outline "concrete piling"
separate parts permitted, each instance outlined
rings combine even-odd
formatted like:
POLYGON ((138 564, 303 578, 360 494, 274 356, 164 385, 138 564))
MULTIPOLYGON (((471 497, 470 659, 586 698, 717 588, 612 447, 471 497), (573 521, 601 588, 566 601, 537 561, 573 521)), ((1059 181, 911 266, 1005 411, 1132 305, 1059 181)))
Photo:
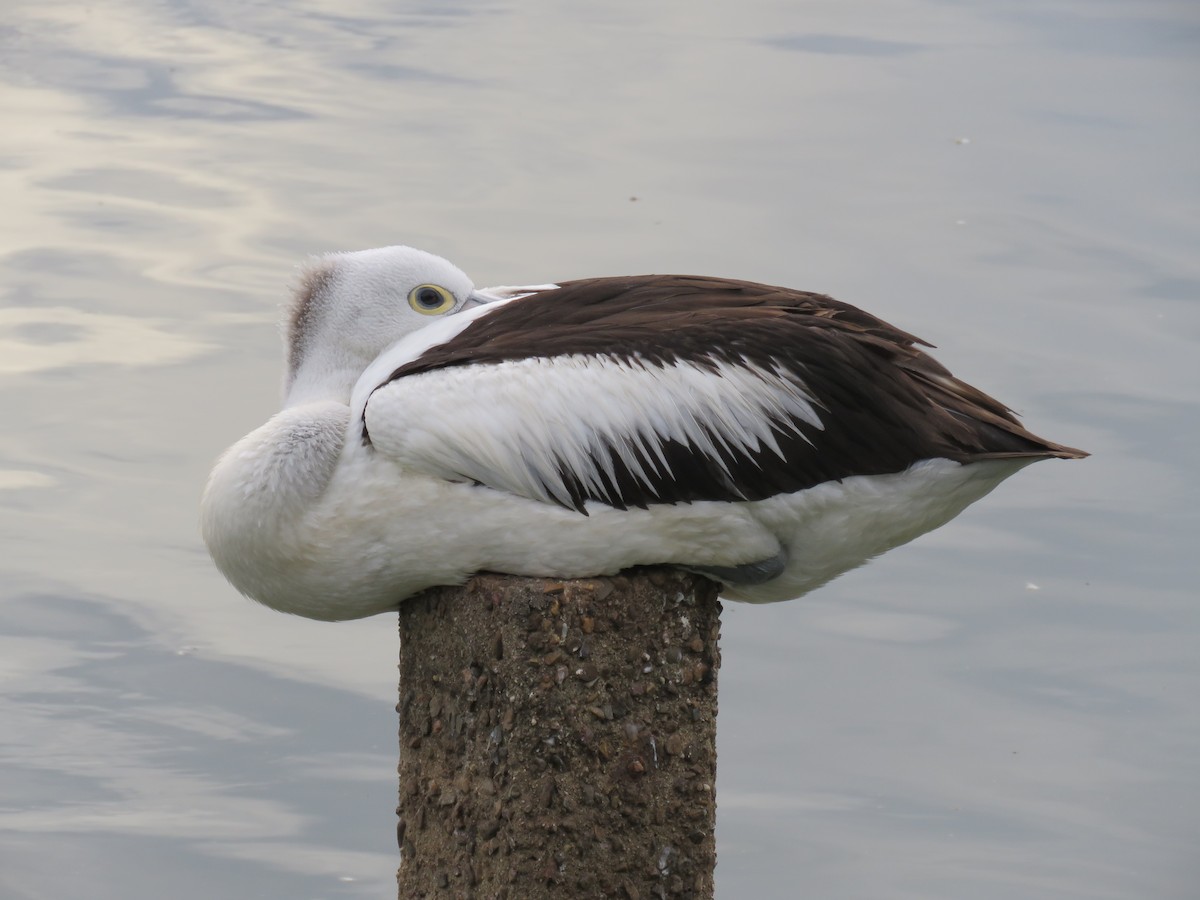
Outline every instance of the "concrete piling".
POLYGON ((463 586, 436 588, 406 602, 400 611, 399 756, 398 899, 542 900, 546 898, 624 898, 628 900, 704 900, 713 896, 719 603, 716 586, 702 577, 666 568, 634 570, 614 577, 564 581, 483 574, 463 586))

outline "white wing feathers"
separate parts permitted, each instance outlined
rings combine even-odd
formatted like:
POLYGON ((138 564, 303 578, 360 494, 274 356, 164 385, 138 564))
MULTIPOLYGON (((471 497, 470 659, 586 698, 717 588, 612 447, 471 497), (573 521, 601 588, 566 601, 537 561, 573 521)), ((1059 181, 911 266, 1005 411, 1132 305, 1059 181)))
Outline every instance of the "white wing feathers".
POLYGON ((395 379, 373 390, 363 413, 373 449, 408 470, 451 481, 471 481, 531 499, 573 506, 571 483, 584 487, 584 493, 624 506, 617 492, 619 470, 652 494, 668 473, 664 445, 671 441, 716 461, 735 490, 736 480, 727 459, 757 456, 764 448, 783 458, 775 432, 800 434, 798 421, 822 430, 815 402, 794 373, 748 363, 676 361, 667 365, 597 356, 573 355, 447 367, 395 379))

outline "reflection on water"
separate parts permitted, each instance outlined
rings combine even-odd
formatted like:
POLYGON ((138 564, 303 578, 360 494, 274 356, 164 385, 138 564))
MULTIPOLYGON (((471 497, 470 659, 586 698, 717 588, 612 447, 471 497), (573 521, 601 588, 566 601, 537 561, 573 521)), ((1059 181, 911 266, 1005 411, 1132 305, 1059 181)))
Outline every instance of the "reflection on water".
POLYGON ((0 310, 0 374, 20 374, 58 368, 69 368, 104 363, 132 366, 152 366, 183 362, 209 349, 209 345, 195 339, 174 334, 160 323, 144 318, 97 313, 62 307, 36 308, 9 307, 0 310))
MULTIPOLYGON (((185 645, 172 650, 120 612, 115 598, 25 595, 8 599, 3 607, 0 675, 7 686, 0 702, 7 765, 0 772, 0 832, 26 845, 14 870, 7 851, 2 884, 42 886, 28 896, 94 896, 85 886, 99 876, 110 880, 111 896, 174 896, 181 895, 176 882, 210 883, 213 858, 222 859, 224 886, 218 893, 230 896, 305 896, 318 889, 327 896, 377 897, 393 862, 388 803, 390 786, 380 786, 378 775, 394 765, 386 712, 359 695, 278 678, 247 667, 203 660, 185 645), (63 853, 73 853, 89 834, 104 847, 101 871, 60 871, 63 853), (256 865, 228 867, 233 859, 256 865)), ((24 889, 4 896, 26 896, 24 889)))
POLYGON ((0 587, 0 896, 19 898, 381 897, 390 894, 394 864, 394 624, 386 618, 334 626, 279 617, 237 598, 212 569, 196 535, 196 499, 214 454, 269 416, 279 393, 276 311, 305 254, 407 241, 450 257, 486 284, 644 271, 698 271, 829 290, 941 345, 938 357, 975 383, 1019 405, 1034 430, 1096 453, 1087 463, 1033 467, 954 524, 796 604, 727 611, 722 682, 719 895, 728 897, 1063 898, 1187 897, 1195 883, 1200 751, 1195 567, 1179 548, 1195 531, 1200 274, 1194 257, 1195 161, 1196 19, 1173 3, 1024 5, 913 0, 867 5, 493 4, 147 2, 92 6, 16 1, 0 26, 3 102, 0 345, 0 537, 6 550, 0 587))
POLYGON ((0 470, 0 490, 11 490, 34 487, 48 487, 57 483, 53 477, 40 472, 24 470, 0 470))

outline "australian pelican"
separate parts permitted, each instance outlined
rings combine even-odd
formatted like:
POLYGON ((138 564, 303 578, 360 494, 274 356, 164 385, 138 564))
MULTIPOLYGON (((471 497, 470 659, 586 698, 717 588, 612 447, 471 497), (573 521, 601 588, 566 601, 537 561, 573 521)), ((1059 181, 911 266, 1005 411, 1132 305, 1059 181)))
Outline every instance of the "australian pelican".
POLYGON ((477 570, 559 577, 595 576, 642 564, 672 564, 711 575, 730 599, 764 603, 793 598, 946 522, 1031 461, 1087 454, 1034 436, 998 401, 959 380, 919 348, 922 341, 869 314, 821 294, 720 278, 667 275, 594 278, 530 286, 477 289, 463 272, 442 258, 406 246, 324 256, 308 269, 290 310, 284 409, 225 452, 212 472, 203 501, 203 535, 218 567, 241 592, 275 609, 328 621, 386 612, 425 587, 461 582, 477 570))

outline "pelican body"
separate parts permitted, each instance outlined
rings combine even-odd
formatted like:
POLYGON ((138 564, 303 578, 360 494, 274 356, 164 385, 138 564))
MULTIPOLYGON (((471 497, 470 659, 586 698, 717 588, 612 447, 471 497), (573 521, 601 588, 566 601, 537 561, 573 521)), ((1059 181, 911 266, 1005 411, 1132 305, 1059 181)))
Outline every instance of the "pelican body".
POLYGON ((795 598, 949 520, 1020 468, 1043 458, 1082 458, 1084 452, 1035 437, 1002 404, 954 377, 920 348, 924 342, 852 306, 815 293, 720 278, 662 275, 599 278, 478 290, 464 273, 442 258, 405 246, 323 256, 308 268, 290 310, 283 410, 227 450, 212 472, 202 503, 202 533, 216 564, 238 591, 274 609, 320 620, 352 619, 389 611, 424 588, 461 582, 477 571, 569 578, 611 574, 636 565, 671 564, 703 573, 723 584, 723 597, 757 603, 795 598))

